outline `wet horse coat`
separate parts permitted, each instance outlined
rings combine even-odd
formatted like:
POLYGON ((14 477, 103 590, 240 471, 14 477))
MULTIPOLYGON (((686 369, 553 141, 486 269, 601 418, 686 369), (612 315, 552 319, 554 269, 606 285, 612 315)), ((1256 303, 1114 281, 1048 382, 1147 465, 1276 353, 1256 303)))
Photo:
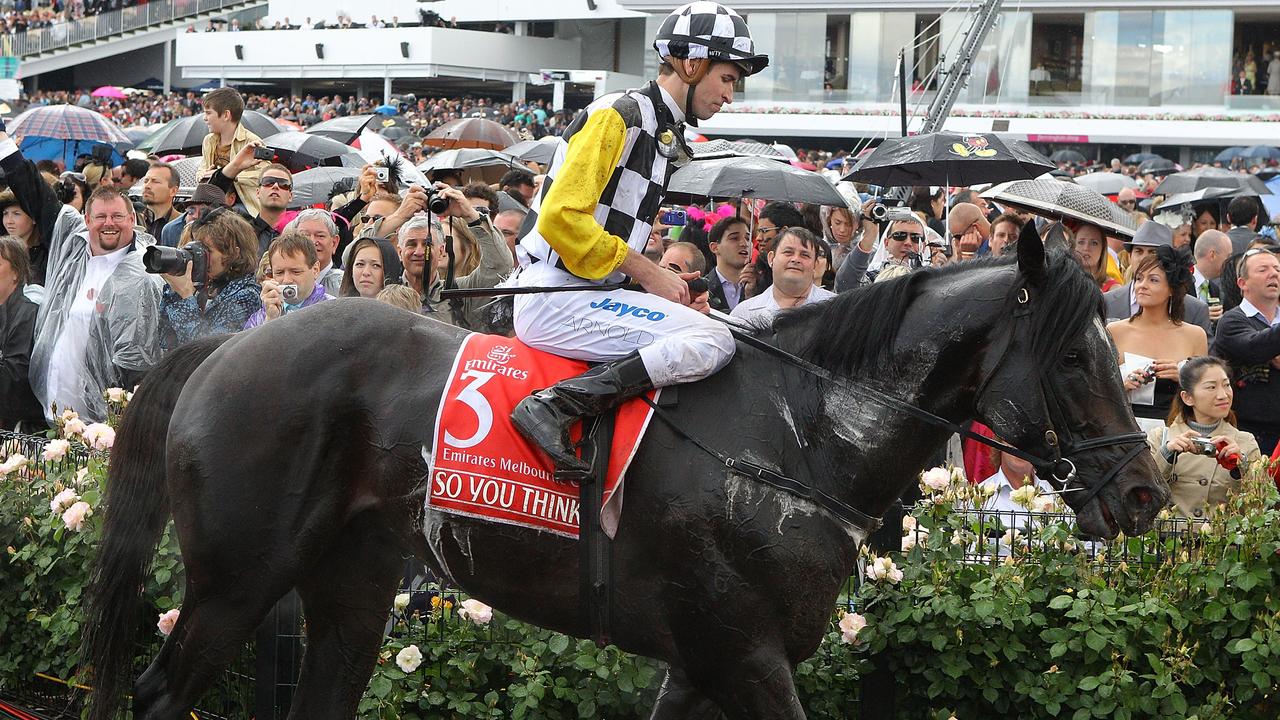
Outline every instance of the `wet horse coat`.
MULTIPOLYGON (((304 603, 309 641, 290 718, 350 718, 371 673, 405 553, 412 553, 471 595, 519 619, 580 637, 588 633, 579 599, 579 547, 563 537, 427 510, 424 448, 462 331, 376 303, 356 299, 331 301, 227 340, 202 341, 175 352, 147 379, 129 408, 113 454, 101 556, 89 594, 87 650, 97 689, 90 718, 106 720, 128 681, 138 586, 168 512, 172 512, 188 574, 181 619, 136 687, 134 704, 138 720, 179 719, 232 658, 276 600, 295 586, 304 603)), ((684 441, 670 426, 655 421, 628 471, 625 508, 613 544, 613 643, 625 650, 665 660, 671 666, 652 717, 804 718, 790 671, 814 652, 830 623, 838 592, 853 570, 863 532, 800 497, 758 484, 684 441)), ((775 342, 839 374, 957 422, 977 416, 1018 447, 1050 457, 1044 430, 1052 425, 1085 438, 1134 431, 1109 340, 1098 329, 1101 294, 1068 255, 1046 257, 1038 243, 1019 243, 1019 261, 978 262, 962 269, 925 271, 780 316, 775 342), (1009 333, 1009 307, 1022 288, 1042 310, 1025 337, 1009 333), (1056 417, 1043 400, 1055 396, 1056 417)), ((916 478, 946 433, 741 344, 735 361, 708 380, 681 388, 676 420, 721 451, 791 476, 875 517, 883 513, 916 478)), ((1144 453, 1079 514, 1083 528, 1106 535, 1148 526, 1168 495, 1144 453)), ((1109 446, 1075 459, 1087 486, 1125 451, 1109 446)))

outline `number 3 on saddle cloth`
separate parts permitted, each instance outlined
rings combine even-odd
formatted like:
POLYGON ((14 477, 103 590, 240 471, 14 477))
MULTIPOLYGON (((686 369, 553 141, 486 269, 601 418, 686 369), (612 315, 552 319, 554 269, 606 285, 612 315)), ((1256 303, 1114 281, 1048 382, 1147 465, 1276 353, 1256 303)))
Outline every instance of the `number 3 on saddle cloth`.
MULTIPOLYGON (((515 339, 495 335, 471 334, 465 339, 454 362, 439 411, 434 436, 434 455, 428 456, 430 487, 426 504, 436 510, 541 530, 576 539, 579 533, 579 484, 554 481, 554 464, 510 423, 510 414, 515 405, 531 393, 585 372, 587 363, 536 350, 515 339)), ((615 533, 622 503, 622 480, 650 420, 653 409, 639 397, 626 402, 617 410, 599 524, 611 539, 615 533)), ((581 436, 581 422, 571 433, 575 441, 581 436)), ((657 390, 647 396, 656 400, 657 390)))

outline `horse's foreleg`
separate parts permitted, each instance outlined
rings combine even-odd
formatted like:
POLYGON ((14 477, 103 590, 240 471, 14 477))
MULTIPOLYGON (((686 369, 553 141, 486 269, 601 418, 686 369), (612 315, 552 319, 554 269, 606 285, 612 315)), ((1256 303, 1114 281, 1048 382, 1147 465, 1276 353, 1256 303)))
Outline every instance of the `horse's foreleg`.
POLYGON ((682 670, 674 665, 667 670, 649 720, 721 720, 724 716, 714 703, 690 684, 688 679, 682 670))
POLYGON ((367 685, 379 651, 385 625, 403 567, 404 549, 398 547, 385 530, 388 522, 381 514, 367 513, 352 521, 336 539, 328 552, 297 586, 305 611, 307 642, 298 689, 293 697, 289 718, 299 720, 343 720, 354 717, 358 703, 367 685))
POLYGON ((792 677, 793 668, 782 650, 765 644, 738 655, 724 648, 709 649, 705 644, 698 652, 697 661, 687 664, 690 683, 717 704, 730 720, 805 720, 805 714, 797 696, 792 677))

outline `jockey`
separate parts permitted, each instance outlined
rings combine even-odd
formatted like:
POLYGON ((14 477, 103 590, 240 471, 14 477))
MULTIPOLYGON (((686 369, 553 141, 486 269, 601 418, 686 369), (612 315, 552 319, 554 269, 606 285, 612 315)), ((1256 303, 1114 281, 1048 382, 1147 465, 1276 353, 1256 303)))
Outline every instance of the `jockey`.
POLYGON ((734 10, 714 2, 699 1, 678 8, 663 21, 653 44, 661 62, 658 78, 641 88, 603 96, 580 112, 561 137, 541 191, 524 226, 527 231, 520 243, 532 262, 516 279, 517 286, 587 286, 629 278, 647 291, 591 290, 518 295, 514 302, 514 325, 517 337, 529 345, 555 354, 603 364, 525 398, 511 414, 516 428, 550 455, 559 471, 584 472, 589 468, 577 455, 568 435, 572 424, 584 416, 597 415, 652 388, 704 379, 728 363, 736 346, 726 326, 693 308, 687 283, 697 274, 677 275, 641 255, 672 172, 691 158, 683 137, 684 124, 710 118, 733 97, 735 82, 768 66, 768 56, 757 54, 745 21, 734 10))

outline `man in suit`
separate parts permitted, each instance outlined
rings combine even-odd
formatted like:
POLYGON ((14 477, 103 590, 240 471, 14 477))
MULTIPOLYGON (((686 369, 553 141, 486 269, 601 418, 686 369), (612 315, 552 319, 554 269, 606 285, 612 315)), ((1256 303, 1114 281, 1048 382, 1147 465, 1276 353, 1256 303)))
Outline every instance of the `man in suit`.
POLYGON ((1217 230, 1207 230, 1196 240, 1194 253, 1195 265, 1193 272, 1194 294, 1209 305, 1209 320, 1215 324, 1220 318, 1223 312, 1221 301, 1222 293, 1219 281, 1225 263, 1232 252, 1232 243, 1227 234, 1217 230))
POLYGON ((1231 240, 1233 254, 1244 252, 1257 236, 1258 224, 1258 203, 1254 197, 1235 197, 1229 205, 1227 213, 1228 219, 1232 226, 1227 235, 1231 240))
MULTIPOLYGON (((1140 227, 1131 243, 1126 245, 1130 255, 1130 267, 1135 267, 1147 254, 1154 254, 1157 247, 1172 245, 1172 230, 1156 221, 1148 221, 1140 227)), ((1132 280, 1125 284, 1104 293, 1105 308, 1108 321, 1123 319, 1127 319, 1137 312, 1138 306, 1134 296, 1132 280)), ((1211 337, 1211 327, 1207 303, 1197 297, 1193 288, 1184 304, 1184 317, 1186 321, 1199 325, 1211 337)))
POLYGON ((709 303, 712 308, 728 314, 755 289, 755 269, 750 265, 751 239, 748 225, 745 219, 734 216, 719 220, 708 234, 709 246, 715 258, 715 265, 704 277, 709 287, 709 303))
POLYGON ((1280 258, 1265 249, 1248 250, 1240 261, 1237 282, 1243 296, 1241 304, 1225 313, 1219 323, 1218 334, 1212 345, 1212 352, 1230 363, 1235 376, 1234 408, 1239 419, 1238 428, 1253 434, 1264 456, 1270 455, 1280 436, 1280 380, 1270 377, 1280 372, 1280 258))

